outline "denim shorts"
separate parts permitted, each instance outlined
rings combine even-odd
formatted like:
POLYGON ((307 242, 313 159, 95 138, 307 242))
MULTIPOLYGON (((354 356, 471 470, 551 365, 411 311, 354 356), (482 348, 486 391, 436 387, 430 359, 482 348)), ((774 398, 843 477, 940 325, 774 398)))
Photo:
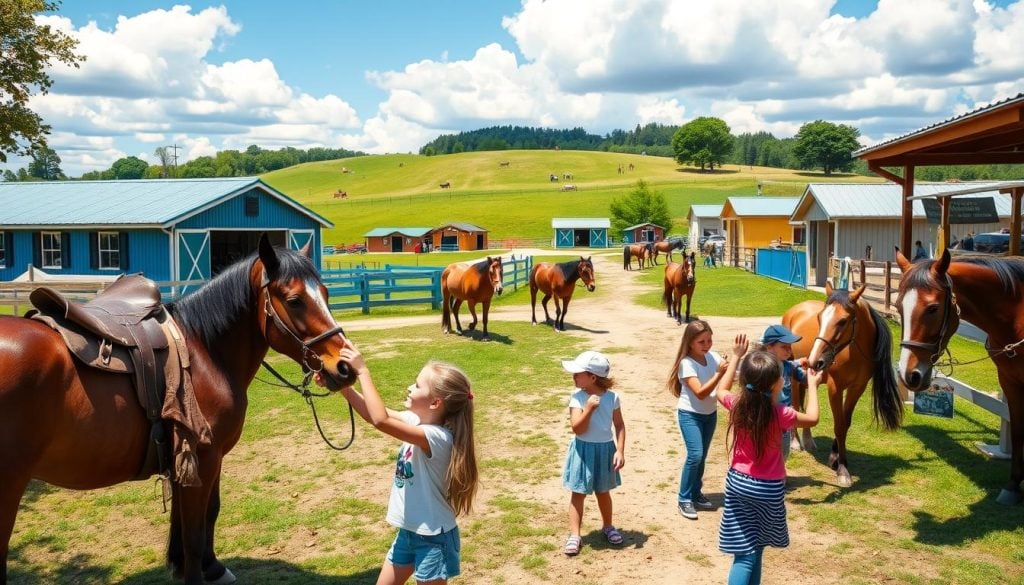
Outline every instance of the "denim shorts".
POLYGON ((452 530, 435 535, 422 535, 400 528, 386 558, 394 566, 414 566, 414 578, 418 581, 429 581, 452 578, 460 574, 460 557, 461 545, 459 529, 455 526, 452 530))

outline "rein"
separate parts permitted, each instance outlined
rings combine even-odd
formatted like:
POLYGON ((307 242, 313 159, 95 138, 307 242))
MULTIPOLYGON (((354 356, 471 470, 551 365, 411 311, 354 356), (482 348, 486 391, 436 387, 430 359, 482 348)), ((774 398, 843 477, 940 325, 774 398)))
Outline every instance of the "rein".
POLYGON ((282 320, 271 302, 268 288, 269 282, 265 270, 261 287, 264 291, 264 307, 265 313, 281 331, 285 332, 301 347, 302 355, 302 365, 306 372, 300 385, 296 385, 290 382, 263 359, 261 363, 264 368, 281 381, 283 385, 270 383, 276 386, 289 388, 299 393, 310 407, 316 427, 326 445, 335 450, 340 451, 348 448, 353 444, 355 436, 354 410, 350 402, 348 406, 350 423, 350 436, 347 442, 339 447, 333 444, 327 437, 322 427, 313 401, 314 397, 327 397, 331 392, 317 393, 310 390, 309 385, 314 375, 322 371, 324 366, 323 362, 316 353, 312 351, 311 346, 340 333, 344 336, 344 330, 340 325, 333 327, 309 340, 303 340, 294 333, 282 320), (312 355, 320 365, 315 368, 308 362, 312 355))

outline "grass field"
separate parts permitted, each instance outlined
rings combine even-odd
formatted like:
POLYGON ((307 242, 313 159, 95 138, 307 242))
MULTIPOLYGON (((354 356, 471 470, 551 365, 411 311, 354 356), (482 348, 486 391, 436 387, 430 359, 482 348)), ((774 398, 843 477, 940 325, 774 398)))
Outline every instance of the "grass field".
POLYGON ((722 203, 729 196, 756 196, 758 182, 762 182, 765 196, 800 196, 808 182, 879 182, 877 178, 840 174, 829 177, 819 173, 729 165, 710 173, 679 166, 669 158, 584 151, 498 151, 426 157, 415 155, 382 155, 305 164, 262 175, 262 180, 334 222, 337 227, 325 231, 324 242, 332 244, 362 242, 364 233, 378 227, 433 227, 449 222, 469 222, 487 229, 492 239, 550 237, 552 217, 609 217, 609 202, 629 192, 641 178, 655 191, 665 195, 673 221, 672 233, 686 234, 685 219, 691 204, 722 203), (579 191, 561 193, 562 181, 555 183, 548 181, 550 174, 572 173, 579 191), (618 173, 619 165, 633 164, 634 170, 618 173), (349 193, 346 199, 333 198, 338 189, 349 193), (449 180, 451 189, 442 190, 438 184, 449 180), (501 161, 509 161, 509 167, 499 167, 501 161))

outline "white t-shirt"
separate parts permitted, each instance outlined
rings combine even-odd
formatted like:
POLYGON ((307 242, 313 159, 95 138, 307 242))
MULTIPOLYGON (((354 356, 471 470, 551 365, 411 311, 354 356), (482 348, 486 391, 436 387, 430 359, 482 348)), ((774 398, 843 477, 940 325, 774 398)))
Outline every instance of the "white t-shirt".
POLYGON ((452 432, 442 426, 422 424, 414 413, 406 411, 397 415, 408 423, 419 426, 424 430, 431 452, 430 457, 418 446, 403 442, 398 453, 393 485, 391 490, 386 520, 389 524, 423 535, 434 535, 454 529, 456 525, 455 514, 445 498, 447 471, 453 446, 452 432))
MULTIPOLYGON (((587 431, 576 436, 578 440, 595 443, 602 443, 614 441, 613 420, 613 411, 620 408, 619 396, 611 390, 606 390, 601 396, 600 405, 592 412, 587 431)), ((584 390, 579 389, 571 395, 569 401, 569 408, 583 409, 590 395, 584 390)))
POLYGON ((701 414, 711 414, 717 411, 717 399, 716 390, 712 390, 709 395, 702 399, 698 399, 694 393, 690 390, 685 380, 687 378, 696 377, 701 387, 714 376, 718 369, 721 359, 717 353, 709 351, 706 355, 707 365, 703 365, 686 355, 680 362, 678 377, 681 384, 681 390, 676 409, 701 414))

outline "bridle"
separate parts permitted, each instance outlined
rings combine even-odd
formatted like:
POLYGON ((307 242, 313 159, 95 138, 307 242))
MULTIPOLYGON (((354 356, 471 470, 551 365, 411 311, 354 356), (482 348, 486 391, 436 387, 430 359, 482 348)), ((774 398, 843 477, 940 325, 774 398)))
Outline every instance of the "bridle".
MULTIPOLYGON (((269 287, 270 281, 264 268, 260 290, 264 297, 264 309, 265 317, 274 323, 279 330, 286 334, 300 347, 302 358, 301 364, 305 372, 302 382, 298 385, 289 381, 266 361, 262 359, 262 366, 279 380, 282 384, 267 383, 281 387, 289 388, 301 395, 311 409, 315 424, 323 440, 330 448, 338 451, 347 449, 354 442, 355 432, 354 411, 349 402, 350 436, 347 442, 340 447, 333 444, 327 437, 322 427, 313 401, 314 397, 327 397, 331 392, 316 393, 309 389, 309 385, 314 376, 323 370, 324 362, 311 348, 313 346, 340 333, 345 338, 344 328, 338 325, 310 339, 302 339, 283 321, 270 299, 269 287), (319 365, 314 368, 310 362, 310 357, 314 357, 319 365)), ((262 334, 269 342, 266 320, 262 334)))
POLYGON ((850 333, 849 338, 841 343, 835 344, 831 341, 819 335, 814 338, 816 342, 819 340, 827 347, 822 357, 827 357, 826 363, 830 365, 833 363, 837 355, 852 344, 856 338, 856 324, 857 320, 856 305, 854 303, 854 310, 850 315, 849 327, 850 333))
POLYGON ((488 269, 488 275, 493 288, 502 288, 503 272, 500 259, 496 262, 492 262, 488 269))
POLYGON ((930 364, 935 365, 944 351, 948 351, 946 339, 949 332, 951 317, 955 311, 956 317, 960 317, 960 311, 953 288, 951 279, 948 274, 944 274, 943 282, 946 294, 943 305, 943 315, 939 334, 935 342, 927 342, 912 340, 905 340, 900 343, 901 348, 924 350, 930 354, 929 359, 930 364))

